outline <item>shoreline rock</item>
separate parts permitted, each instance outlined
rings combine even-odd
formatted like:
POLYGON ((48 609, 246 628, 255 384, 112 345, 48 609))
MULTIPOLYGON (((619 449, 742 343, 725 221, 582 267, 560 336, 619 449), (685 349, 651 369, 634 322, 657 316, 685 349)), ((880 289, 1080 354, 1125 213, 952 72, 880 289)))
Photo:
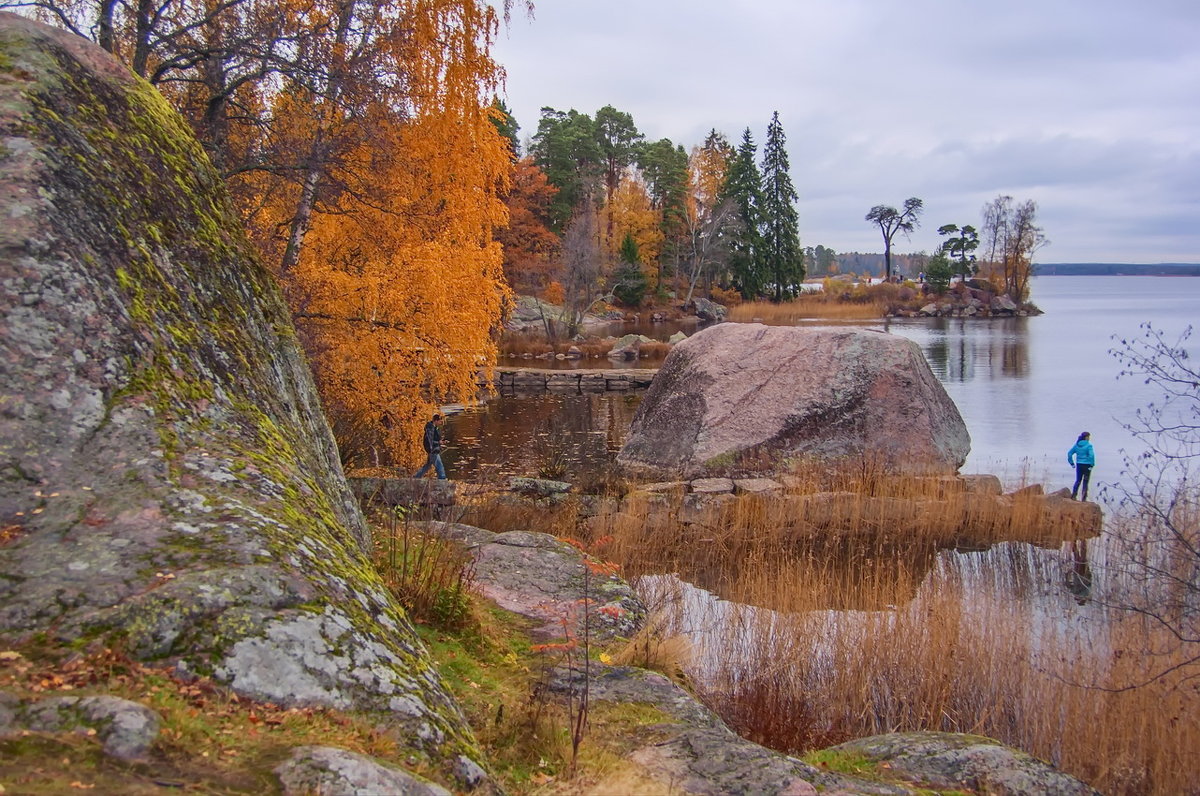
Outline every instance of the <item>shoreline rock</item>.
POLYGON ((791 458, 810 456, 828 459, 869 456, 886 467, 903 470, 952 471, 961 465, 970 449, 970 438, 960 414, 914 342, 901 337, 868 331, 830 331, 799 327, 771 327, 760 324, 719 324, 698 332, 672 349, 639 407, 617 462, 635 476, 662 479, 720 474, 747 461, 769 472, 791 458))

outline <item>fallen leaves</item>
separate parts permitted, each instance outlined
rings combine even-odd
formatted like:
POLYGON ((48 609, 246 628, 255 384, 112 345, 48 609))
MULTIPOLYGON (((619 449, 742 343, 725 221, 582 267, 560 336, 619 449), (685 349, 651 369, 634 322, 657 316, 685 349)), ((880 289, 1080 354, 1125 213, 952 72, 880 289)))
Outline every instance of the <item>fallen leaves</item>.
POLYGON ((11 524, 6 526, 0 527, 0 547, 3 547, 14 542, 23 535, 24 530, 23 526, 16 524, 11 524))

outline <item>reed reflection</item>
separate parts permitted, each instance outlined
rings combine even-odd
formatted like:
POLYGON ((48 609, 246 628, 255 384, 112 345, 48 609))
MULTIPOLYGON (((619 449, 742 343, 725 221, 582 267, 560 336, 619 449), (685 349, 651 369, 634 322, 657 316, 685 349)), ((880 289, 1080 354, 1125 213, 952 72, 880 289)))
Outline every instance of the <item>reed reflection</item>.
POLYGON ((910 322, 889 321, 884 324, 885 331, 905 334, 918 342, 935 375, 944 382, 968 382, 978 378, 996 380, 1001 378, 1026 379, 1031 376, 1027 317, 987 319, 931 318, 916 326, 910 322))

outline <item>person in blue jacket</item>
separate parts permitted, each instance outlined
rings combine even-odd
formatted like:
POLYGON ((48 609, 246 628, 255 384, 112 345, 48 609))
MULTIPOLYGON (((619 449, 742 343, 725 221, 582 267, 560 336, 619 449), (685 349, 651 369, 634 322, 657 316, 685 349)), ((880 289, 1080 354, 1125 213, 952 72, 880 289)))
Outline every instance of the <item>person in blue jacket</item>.
POLYGON ((1087 500, 1088 489, 1091 471, 1095 463, 1094 449, 1090 441, 1090 432, 1084 431, 1079 436, 1076 442, 1067 453, 1067 462, 1076 467, 1076 476, 1072 491, 1072 498, 1075 499, 1082 483, 1082 500, 1087 500))

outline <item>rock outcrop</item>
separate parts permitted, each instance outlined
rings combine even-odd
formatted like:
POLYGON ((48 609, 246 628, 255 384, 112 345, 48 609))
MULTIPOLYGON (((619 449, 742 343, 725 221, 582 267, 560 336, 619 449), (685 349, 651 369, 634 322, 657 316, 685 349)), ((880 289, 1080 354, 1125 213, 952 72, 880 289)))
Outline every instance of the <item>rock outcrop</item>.
POLYGON ((984 737, 936 732, 909 732, 883 735, 855 740, 832 748, 832 750, 861 756, 872 763, 886 765, 892 776, 920 783, 927 788, 965 790, 976 793, 1003 794, 1055 794, 1059 796, 1099 796, 1098 792, 1084 783, 1027 754, 984 737))
POLYGON ((961 415, 928 366, 916 344, 902 337, 867 331, 834 331, 755 324, 720 324, 697 333, 673 348, 639 407, 618 462, 637 474, 658 478, 691 477, 728 470, 751 458, 757 466, 799 456, 830 458, 867 456, 896 469, 954 470, 964 462, 971 443, 961 415))
POLYGON ((0 738, 10 737, 29 732, 51 733, 68 732, 97 734, 105 754, 127 763, 145 759, 158 735, 161 719, 155 712, 140 704, 112 696, 68 697, 51 697, 39 700, 24 700, 0 691, 0 738))
POLYGON ((370 565, 368 532, 344 477, 288 312, 270 275, 254 257, 217 175, 183 121, 151 87, 83 38, 0 12, 0 525, 7 531, 0 552, 0 644, 118 645, 139 659, 173 663, 179 675, 208 674, 246 696, 285 705, 318 705, 366 711, 417 755, 449 771, 460 755, 477 755, 469 730, 400 609, 370 565))
POLYGON ((473 559, 473 581, 481 594, 506 610, 531 620, 530 637, 539 642, 582 637, 584 621, 582 606, 591 606, 586 624, 588 633, 594 641, 601 642, 632 635, 645 620, 646 610, 629 584, 614 574, 589 566, 589 560, 572 545, 545 534, 520 531, 497 533, 464 524, 441 522, 413 522, 412 527, 421 532, 457 541, 466 547, 473 559))

